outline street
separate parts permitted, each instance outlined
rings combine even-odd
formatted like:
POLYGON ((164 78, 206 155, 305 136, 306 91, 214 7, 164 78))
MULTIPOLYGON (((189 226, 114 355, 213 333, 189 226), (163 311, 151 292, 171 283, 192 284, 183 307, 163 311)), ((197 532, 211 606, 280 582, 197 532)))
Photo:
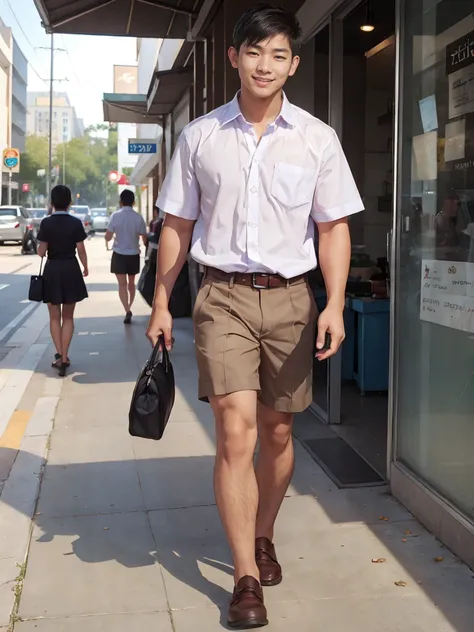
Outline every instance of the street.
POLYGON ((21 246, 14 244, 7 244, 0 247, 0 350, 2 345, 2 341, 11 330, 6 326, 18 319, 18 324, 37 306, 28 304, 28 299, 29 278, 31 274, 37 274, 39 270, 39 259, 34 256, 20 254, 21 246))
MULTIPOLYGON (((212 478, 215 444, 210 407, 197 401, 197 370, 194 362, 192 325, 188 319, 174 321, 176 344, 172 354, 177 383, 176 403, 163 439, 159 442, 136 439, 128 434, 128 408, 136 378, 151 349, 144 335, 150 309, 137 293, 133 324, 125 327, 114 278, 108 273, 110 256, 100 236, 86 242, 89 258, 88 299, 77 306, 75 334, 70 352, 71 368, 63 380, 51 366, 53 354, 45 305, 39 305, 7 331, 0 363, 0 469, 3 487, 0 502, 0 629, 22 632, 143 632, 216 632, 226 628, 225 619, 233 582, 231 560, 214 501, 212 478)), ((389 495, 387 487, 339 489, 296 440, 297 468, 277 524, 275 543, 285 578, 281 586, 265 589, 271 632, 472 632, 474 574, 389 495)), ((14 248, 0 254, 1 276, 0 329, 4 330, 25 309, 29 275, 38 268, 39 257, 17 257, 14 248)), ((311 412, 298 416, 298 428, 317 423, 311 412)))

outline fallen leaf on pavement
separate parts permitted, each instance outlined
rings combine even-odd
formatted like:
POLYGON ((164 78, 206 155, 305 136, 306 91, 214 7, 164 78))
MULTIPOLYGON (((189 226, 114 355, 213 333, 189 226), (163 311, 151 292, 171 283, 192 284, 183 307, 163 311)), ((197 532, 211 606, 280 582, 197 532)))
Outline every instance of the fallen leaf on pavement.
POLYGON ((407 535, 411 535, 412 532, 410 530, 406 530, 405 533, 407 535))
POLYGON ((405 587, 407 586, 407 582, 403 581, 399 581, 395 582, 395 584, 397 587, 405 587))
POLYGON ((441 563, 440 562, 444 561, 444 557, 440 556, 435 558, 434 557, 434 561, 437 563, 441 563))
POLYGON ((403 537, 402 542, 406 542, 405 543, 409 541, 405 538, 404 539, 403 537))
POLYGON ((109 530, 109 527, 104 527, 105 532, 106 531, 109 530))
POLYGON ((389 521, 389 518, 384 516, 380 516, 380 520, 383 521, 389 521))
POLYGON ((377 564, 384 563, 387 561, 385 558, 373 558, 371 562, 377 564))

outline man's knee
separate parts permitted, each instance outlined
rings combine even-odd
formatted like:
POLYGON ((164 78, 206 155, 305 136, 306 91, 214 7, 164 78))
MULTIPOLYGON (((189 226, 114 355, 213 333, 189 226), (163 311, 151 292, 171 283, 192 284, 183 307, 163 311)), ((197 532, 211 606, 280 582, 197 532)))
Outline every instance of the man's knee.
POLYGON ((217 398, 212 403, 215 416, 216 425, 217 447, 218 455, 226 461, 234 461, 251 460, 254 454, 257 438, 256 410, 252 410, 246 401, 238 401, 238 398, 233 400, 227 397, 223 398, 217 398))
POLYGON ((276 411, 259 404, 258 417, 258 429, 261 444, 283 449, 287 446, 292 437, 293 423, 294 416, 290 413, 276 411))

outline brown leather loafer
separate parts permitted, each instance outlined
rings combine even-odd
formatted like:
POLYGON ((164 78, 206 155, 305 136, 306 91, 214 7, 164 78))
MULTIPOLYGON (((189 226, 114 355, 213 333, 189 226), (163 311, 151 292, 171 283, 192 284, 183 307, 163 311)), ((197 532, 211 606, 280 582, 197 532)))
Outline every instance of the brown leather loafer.
POLYGON ((237 629, 247 629, 261 627, 268 625, 267 612, 264 604, 263 593, 260 583, 254 578, 250 576, 245 576, 239 580, 235 588, 228 615, 228 621, 229 627, 237 629))
POLYGON ((275 586, 281 583, 282 579, 282 570, 280 565, 277 560, 275 548, 271 541, 265 537, 256 538, 256 562, 260 572, 260 581, 262 586, 275 586))

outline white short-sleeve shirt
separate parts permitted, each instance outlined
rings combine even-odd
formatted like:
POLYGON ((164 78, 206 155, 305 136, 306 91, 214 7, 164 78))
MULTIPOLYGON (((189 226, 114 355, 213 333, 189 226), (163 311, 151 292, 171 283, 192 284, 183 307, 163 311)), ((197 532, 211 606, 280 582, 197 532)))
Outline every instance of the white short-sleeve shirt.
POLYGON ((108 231, 113 232, 115 237, 113 247, 113 251, 122 255, 135 255, 140 253, 139 240, 140 235, 145 235, 147 232, 146 224, 142 216, 131 207, 123 207, 112 214, 108 226, 108 231))
POLYGON ((228 272, 258 272, 277 273, 288 279, 314 269, 317 265, 314 244, 314 223, 329 222, 363 211, 364 207, 338 137, 332 128, 284 99, 280 114, 258 142, 253 126, 243 118, 237 94, 233 101, 190 123, 181 134, 157 203, 158 207, 167 214, 196 221, 192 241, 191 255, 199 263, 228 272))

